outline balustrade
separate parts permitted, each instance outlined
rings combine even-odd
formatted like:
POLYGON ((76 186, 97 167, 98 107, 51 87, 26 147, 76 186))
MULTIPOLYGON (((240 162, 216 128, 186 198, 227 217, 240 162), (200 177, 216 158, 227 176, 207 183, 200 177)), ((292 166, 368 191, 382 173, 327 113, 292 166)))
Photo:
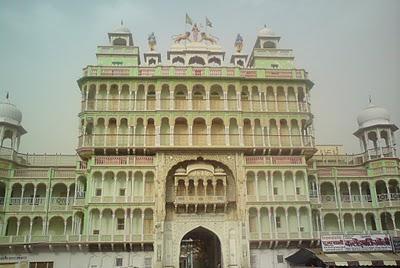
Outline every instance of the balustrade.
POLYGON ((244 99, 240 100, 241 105, 241 109, 238 109, 238 100, 230 98, 226 99, 220 98, 213 98, 207 99, 194 97, 193 99, 188 98, 158 99, 154 98, 142 99, 130 99, 126 98, 122 99, 112 99, 108 98, 102 99, 100 98, 83 100, 81 104, 82 111, 139 111, 172 110, 184 110, 205 111, 209 110, 214 111, 222 111, 226 110, 236 112, 240 110, 244 112, 310 112, 310 107, 308 103, 301 101, 280 101, 248 100, 244 99), (156 106, 157 101, 160 101, 160 107, 156 106), (207 105, 208 101, 210 104, 209 109, 207 105), (189 106, 190 100, 192 104, 190 108, 189 106), (171 100, 173 105, 170 107, 171 100))

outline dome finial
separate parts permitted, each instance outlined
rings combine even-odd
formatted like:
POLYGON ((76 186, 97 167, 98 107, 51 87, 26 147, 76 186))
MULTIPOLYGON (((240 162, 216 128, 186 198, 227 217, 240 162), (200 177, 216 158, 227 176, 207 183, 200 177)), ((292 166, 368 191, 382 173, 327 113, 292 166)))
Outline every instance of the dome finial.
POLYGON ((123 20, 121 18, 121 26, 123 26, 123 20))
POLYGON ((373 103, 372 102, 372 97, 373 96, 369 95, 369 104, 373 103))
POLYGON ((9 92, 7 90, 6 99, 7 100, 9 100, 9 92))

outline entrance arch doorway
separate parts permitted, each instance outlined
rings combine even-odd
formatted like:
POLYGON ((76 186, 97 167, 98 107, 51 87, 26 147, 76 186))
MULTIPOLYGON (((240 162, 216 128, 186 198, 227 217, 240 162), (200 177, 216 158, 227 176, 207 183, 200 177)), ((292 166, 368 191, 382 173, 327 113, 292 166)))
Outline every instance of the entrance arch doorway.
POLYGON ((221 248, 221 244, 219 238, 214 233, 209 230, 202 227, 198 227, 188 233, 182 238, 180 246, 180 256, 179 261, 180 263, 179 268, 218 268, 222 267, 221 248))

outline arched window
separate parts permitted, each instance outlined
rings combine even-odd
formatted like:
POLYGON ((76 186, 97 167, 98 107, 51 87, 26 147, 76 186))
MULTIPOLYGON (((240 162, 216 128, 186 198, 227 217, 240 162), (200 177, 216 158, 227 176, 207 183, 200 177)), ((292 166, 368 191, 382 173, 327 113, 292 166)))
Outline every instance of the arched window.
POLYGON ((118 46, 126 46, 127 44, 126 40, 122 38, 117 38, 113 40, 113 45, 118 46))
POLYGON ((174 64, 175 63, 179 63, 184 64, 185 62, 185 60, 181 57, 178 56, 178 57, 173 58, 172 63, 174 64))
POLYGON ((191 58, 190 57, 189 64, 192 64, 205 65, 205 63, 204 59, 198 56, 195 56, 191 58))

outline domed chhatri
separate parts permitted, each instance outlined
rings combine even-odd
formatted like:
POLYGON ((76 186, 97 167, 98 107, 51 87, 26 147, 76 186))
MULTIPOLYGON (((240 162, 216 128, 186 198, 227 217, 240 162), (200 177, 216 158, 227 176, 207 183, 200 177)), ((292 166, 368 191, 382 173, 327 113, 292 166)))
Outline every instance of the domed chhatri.
POLYGON ((21 112, 14 104, 10 103, 8 96, 7 96, 6 100, 2 101, 0 104, 0 121, 3 122, 14 125, 20 125, 20 124, 22 120, 22 114, 21 112))
POLYGON ((113 33, 131 33, 131 32, 128 27, 127 27, 123 25, 123 21, 121 19, 121 25, 114 29, 113 33))
POLYGON ((388 111, 384 108, 371 104, 368 106, 358 115, 357 120, 359 127, 359 128, 363 128, 372 126, 377 125, 389 125, 391 124, 390 119, 390 115, 388 111))
POLYGON ((271 30, 273 29, 268 28, 266 25, 264 25, 264 29, 263 27, 260 31, 259 29, 258 36, 266 37, 271 36, 276 36, 276 34, 271 30))

